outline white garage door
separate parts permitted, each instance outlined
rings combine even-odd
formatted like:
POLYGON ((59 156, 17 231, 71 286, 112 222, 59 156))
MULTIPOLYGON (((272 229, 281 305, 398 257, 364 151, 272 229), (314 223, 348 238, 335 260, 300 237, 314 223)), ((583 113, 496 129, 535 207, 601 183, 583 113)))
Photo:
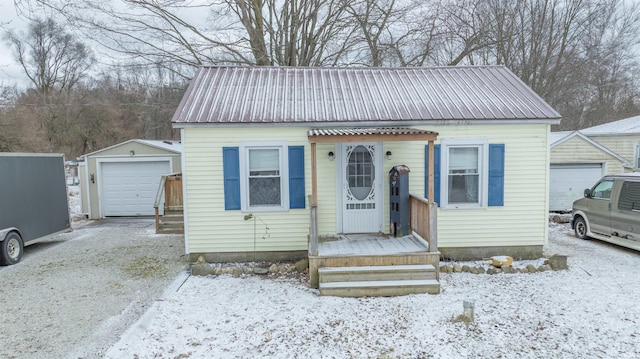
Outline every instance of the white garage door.
POLYGON ((102 194, 101 201, 103 216, 131 216, 154 215, 155 211, 153 207, 159 184, 162 176, 170 173, 170 161, 147 161, 145 162, 101 162, 101 171, 102 194))
POLYGON ((603 175, 602 164, 552 164, 550 174, 550 184, 549 211, 558 211, 571 210, 573 201, 582 197, 586 188, 591 188, 603 175))

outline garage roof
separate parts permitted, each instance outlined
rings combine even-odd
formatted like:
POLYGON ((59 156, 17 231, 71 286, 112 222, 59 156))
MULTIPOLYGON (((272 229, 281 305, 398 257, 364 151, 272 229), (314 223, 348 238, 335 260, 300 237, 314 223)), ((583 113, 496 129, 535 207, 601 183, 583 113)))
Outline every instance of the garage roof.
POLYGON ((588 136, 595 136, 618 135, 635 135, 640 134, 640 115, 632 117, 595 126, 581 130, 582 133, 588 136))
POLYGON ((91 156, 101 152, 107 150, 120 146, 133 142, 141 143, 148 146, 162 149, 176 153, 182 153, 182 145, 180 141, 154 140, 133 139, 120 143, 85 154, 79 157, 82 159, 86 158, 87 156, 91 156))
POLYGON ((547 121, 558 123, 561 116, 548 104, 504 66, 392 68, 341 68, 221 66, 199 68, 172 119, 173 124, 178 127, 184 124, 304 124, 367 123, 384 121, 393 124, 427 121, 485 121, 508 120, 547 121))

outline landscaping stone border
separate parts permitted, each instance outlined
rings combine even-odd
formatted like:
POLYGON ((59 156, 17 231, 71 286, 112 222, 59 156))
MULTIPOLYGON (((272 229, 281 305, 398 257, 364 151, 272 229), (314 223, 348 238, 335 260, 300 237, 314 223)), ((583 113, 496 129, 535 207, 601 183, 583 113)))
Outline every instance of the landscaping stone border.
POLYGON ((487 274, 492 274, 505 273, 509 274, 520 273, 536 273, 548 271, 567 270, 567 256, 561 255, 554 255, 545 260, 544 264, 537 267, 532 264, 530 264, 524 267, 508 266, 496 267, 491 265, 485 266, 477 266, 453 263, 441 265, 439 268, 441 273, 458 273, 487 274))

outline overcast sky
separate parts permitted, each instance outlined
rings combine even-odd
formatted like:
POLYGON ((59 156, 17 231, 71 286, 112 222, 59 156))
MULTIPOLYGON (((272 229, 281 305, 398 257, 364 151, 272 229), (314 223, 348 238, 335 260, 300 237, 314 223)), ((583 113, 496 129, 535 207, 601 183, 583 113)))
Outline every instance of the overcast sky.
POLYGON ((17 84, 21 87, 25 87, 28 81, 21 67, 14 58, 11 51, 3 37, 5 33, 8 29, 23 31, 26 27, 26 22, 21 19, 17 16, 13 1, 9 0, 0 0, 0 19, 2 39, 0 42, 0 86, 9 86, 17 84))

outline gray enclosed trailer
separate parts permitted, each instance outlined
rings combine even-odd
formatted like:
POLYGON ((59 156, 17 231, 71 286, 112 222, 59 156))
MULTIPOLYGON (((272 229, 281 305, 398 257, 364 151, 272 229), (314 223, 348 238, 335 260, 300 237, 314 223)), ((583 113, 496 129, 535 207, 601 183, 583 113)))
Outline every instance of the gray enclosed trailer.
POLYGON ((22 256, 24 246, 38 242, 52 235, 71 230, 64 167, 64 156, 60 154, 8 153, 0 153, 0 264, 8 265, 17 263, 22 256))

